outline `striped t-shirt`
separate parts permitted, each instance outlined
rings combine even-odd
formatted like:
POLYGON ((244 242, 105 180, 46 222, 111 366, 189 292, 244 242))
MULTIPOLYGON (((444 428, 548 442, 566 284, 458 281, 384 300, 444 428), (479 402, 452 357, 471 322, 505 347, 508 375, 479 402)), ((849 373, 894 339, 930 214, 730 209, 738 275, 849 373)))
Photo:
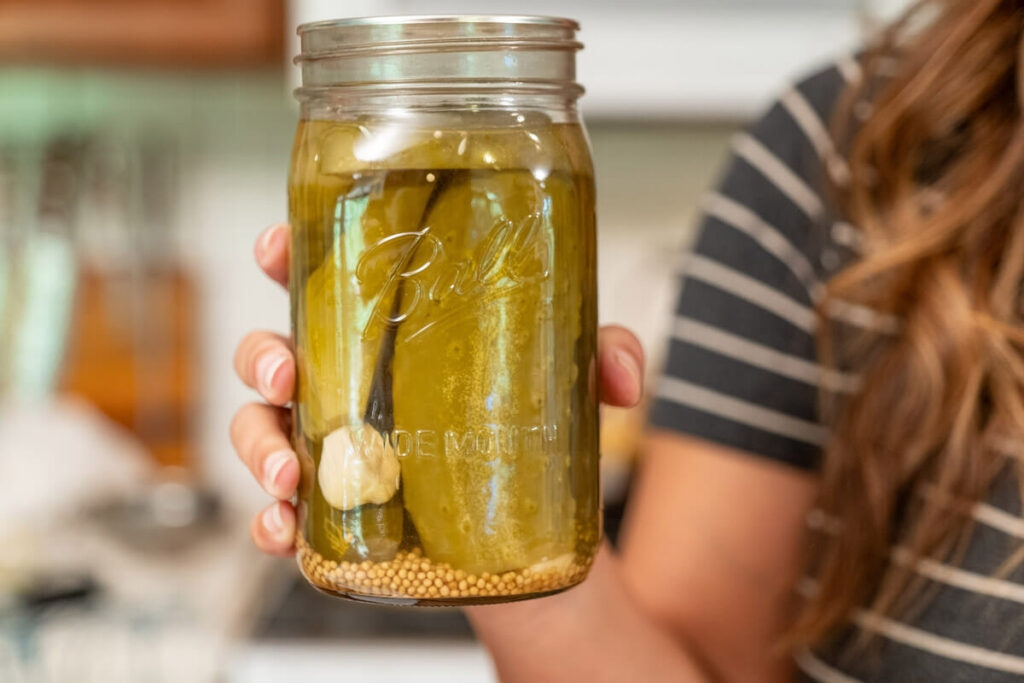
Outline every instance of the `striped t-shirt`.
MULTIPOLYGON (((654 426, 681 432, 803 469, 815 469, 827 432, 817 414, 819 389, 844 391, 853 380, 841 374, 823 374, 815 355, 813 307, 826 280, 857 255, 859 232, 837 215, 826 200, 827 177, 845 173, 843 162, 837 159, 826 127, 843 89, 862 76, 853 58, 842 60, 789 89, 751 129, 736 140, 733 158, 719 187, 707 198, 698 241, 685 259, 683 284, 675 312, 664 373, 658 384, 651 419, 654 426)), ((911 682, 958 681, 985 683, 1024 680, 1024 568, 1019 566, 1008 575, 998 571, 1024 540, 1020 495, 1014 468, 1008 465, 1005 475, 998 479, 989 500, 974 508, 975 525, 969 550, 959 566, 923 561, 915 570, 932 584, 931 600, 910 622, 861 612, 851 616, 850 631, 867 630, 878 636, 868 654, 851 661, 830 651, 801 652, 795 659, 802 680, 911 682)), ((853 307, 831 310, 840 333, 844 326, 885 325, 894 323, 853 307)))

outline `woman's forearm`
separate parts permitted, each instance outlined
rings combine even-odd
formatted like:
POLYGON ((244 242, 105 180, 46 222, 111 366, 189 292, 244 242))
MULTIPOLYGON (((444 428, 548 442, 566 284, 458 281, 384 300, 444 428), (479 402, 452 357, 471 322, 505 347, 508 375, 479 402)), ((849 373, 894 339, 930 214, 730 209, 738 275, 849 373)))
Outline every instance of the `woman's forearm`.
POLYGON ((592 681, 642 680, 651 682, 674 681, 693 683, 709 680, 680 642, 646 618, 629 596, 620 574, 618 560, 606 545, 599 553, 587 581, 572 590, 551 597, 518 603, 468 608, 466 612, 478 637, 491 653, 501 679, 506 683, 583 680, 592 681))

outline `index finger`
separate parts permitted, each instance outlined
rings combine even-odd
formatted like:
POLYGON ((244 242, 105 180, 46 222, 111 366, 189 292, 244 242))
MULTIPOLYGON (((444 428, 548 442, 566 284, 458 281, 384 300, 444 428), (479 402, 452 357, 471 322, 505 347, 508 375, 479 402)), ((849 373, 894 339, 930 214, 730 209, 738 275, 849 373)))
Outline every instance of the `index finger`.
POLYGON ((254 252, 257 263, 266 274, 284 287, 288 286, 290 250, 290 226, 285 223, 279 223, 271 226, 265 230, 256 241, 254 252))

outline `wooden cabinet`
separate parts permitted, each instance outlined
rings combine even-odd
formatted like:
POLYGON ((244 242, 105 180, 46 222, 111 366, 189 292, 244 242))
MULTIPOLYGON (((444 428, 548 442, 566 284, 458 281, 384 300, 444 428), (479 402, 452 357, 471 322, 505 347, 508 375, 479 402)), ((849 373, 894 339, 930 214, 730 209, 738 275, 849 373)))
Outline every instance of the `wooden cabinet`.
POLYGON ((187 66, 243 66, 282 63, 284 0, 0 0, 0 61, 7 62, 187 66))

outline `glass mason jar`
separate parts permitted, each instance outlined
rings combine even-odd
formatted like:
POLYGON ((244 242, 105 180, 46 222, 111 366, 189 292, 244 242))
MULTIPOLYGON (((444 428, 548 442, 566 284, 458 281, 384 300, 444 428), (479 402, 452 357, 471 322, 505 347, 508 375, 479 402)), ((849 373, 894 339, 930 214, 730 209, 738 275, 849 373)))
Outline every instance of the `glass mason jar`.
POLYGON ((588 144, 575 104, 582 90, 574 81, 577 24, 569 20, 534 17, 456 16, 353 19, 301 25, 301 112, 289 181, 292 323, 298 367, 293 441, 302 461, 298 562, 311 584, 334 595, 375 602, 460 605, 525 599, 561 591, 583 580, 600 541, 596 379, 596 279, 594 187, 588 144))

